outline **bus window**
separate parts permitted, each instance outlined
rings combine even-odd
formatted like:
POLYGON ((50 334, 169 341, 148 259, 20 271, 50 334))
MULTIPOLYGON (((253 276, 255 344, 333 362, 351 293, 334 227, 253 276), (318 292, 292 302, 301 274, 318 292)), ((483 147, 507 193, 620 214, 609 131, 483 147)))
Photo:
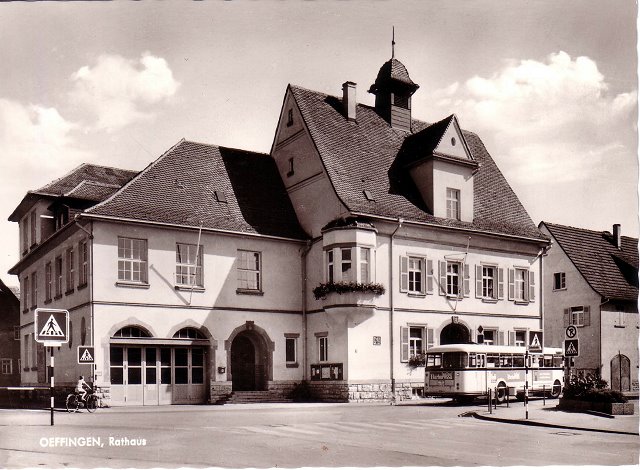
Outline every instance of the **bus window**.
POLYGON ((478 354, 477 357, 477 367, 480 368, 484 368, 485 366, 485 355, 483 354, 478 354))
POLYGON ((499 355, 496 355, 488 354, 486 358, 487 364, 487 368, 492 368, 499 367, 499 355))
POLYGON ((476 354, 474 353, 470 353, 469 356, 469 367, 471 368, 475 368, 477 367, 476 358, 476 354))
POLYGON ((468 362, 467 353, 463 352, 447 352, 443 354, 443 368, 449 368, 456 369, 465 368, 468 362))
POLYGON ((562 367, 563 365, 563 356, 554 355, 553 358, 553 367, 562 367))
POLYGON ((549 355, 545 355, 543 361, 544 367, 552 367, 553 363, 553 356, 549 355))
POLYGON ((521 354, 515 354, 513 357, 513 367, 524 367, 524 356, 521 354))
POLYGON ((434 368, 440 368, 441 366, 441 354, 427 354, 426 365, 427 367, 434 368))
POLYGON ((512 355, 508 354, 501 354, 500 357, 500 367, 506 367, 511 368, 513 363, 512 355))
POLYGON ((531 363, 530 367, 535 368, 542 366, 542 356, 536 355, 531 355, 531 363))

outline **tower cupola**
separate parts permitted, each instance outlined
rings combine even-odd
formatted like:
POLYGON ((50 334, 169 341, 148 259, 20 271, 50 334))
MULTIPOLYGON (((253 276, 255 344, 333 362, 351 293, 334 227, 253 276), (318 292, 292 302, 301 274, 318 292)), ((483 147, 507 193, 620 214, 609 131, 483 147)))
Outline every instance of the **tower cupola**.
POLYGON ((375 95, 375 108, 377 113, 393 127, 411 132, 411 97, 420 86, 412 81, 405 66, 398 60, 393 58, 382 65, 375 81, 370 87, 369 92, 375 95))

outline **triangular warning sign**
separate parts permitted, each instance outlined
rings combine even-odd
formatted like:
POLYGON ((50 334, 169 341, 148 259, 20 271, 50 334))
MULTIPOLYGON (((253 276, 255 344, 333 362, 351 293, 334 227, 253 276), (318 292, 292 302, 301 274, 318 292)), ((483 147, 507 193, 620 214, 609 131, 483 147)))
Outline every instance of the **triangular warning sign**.
POLYGON ((57 322, 52 314, 46 322, 39 335, 40 336, 58 337, 65 338, 65 335, 57 322))
POLYGON ((89 350, 90 349, 85 349, 80 359, 82 361, 93 362, 93 358, 89 350))
POLYGON ((568 343, 565 354, 568 355, 577 355, 578 352, 577 351, 575 347, 573 342, 569 342, 571 343, 568 343))
POLYGON ((534 334, 531 341, 530 346, 531 349, 538 349, 536 350, 542 349, 542 347, 540 343, 540 341, 537 334, 534 334))

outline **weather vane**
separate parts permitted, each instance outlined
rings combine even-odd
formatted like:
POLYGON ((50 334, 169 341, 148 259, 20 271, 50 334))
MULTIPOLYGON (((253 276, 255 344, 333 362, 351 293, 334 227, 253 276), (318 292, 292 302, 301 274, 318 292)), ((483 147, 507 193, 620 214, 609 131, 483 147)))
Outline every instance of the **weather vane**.
POLYGON ((395 28, 396 27, 392 26, 392 59, 394 58, 395 54, 395 28))

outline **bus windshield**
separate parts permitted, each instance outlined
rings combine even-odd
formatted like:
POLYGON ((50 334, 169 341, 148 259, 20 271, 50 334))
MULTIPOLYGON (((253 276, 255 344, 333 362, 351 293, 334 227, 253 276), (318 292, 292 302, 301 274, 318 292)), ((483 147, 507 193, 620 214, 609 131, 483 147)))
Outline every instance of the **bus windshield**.
POLYGON ((443 368, 448 369, 457 369, 466 368, 468 364, 468 354, 465 352, 445 352, 443 353, 437 353, 427 354, 426 365, 427 369, 439 369, 443 368))

